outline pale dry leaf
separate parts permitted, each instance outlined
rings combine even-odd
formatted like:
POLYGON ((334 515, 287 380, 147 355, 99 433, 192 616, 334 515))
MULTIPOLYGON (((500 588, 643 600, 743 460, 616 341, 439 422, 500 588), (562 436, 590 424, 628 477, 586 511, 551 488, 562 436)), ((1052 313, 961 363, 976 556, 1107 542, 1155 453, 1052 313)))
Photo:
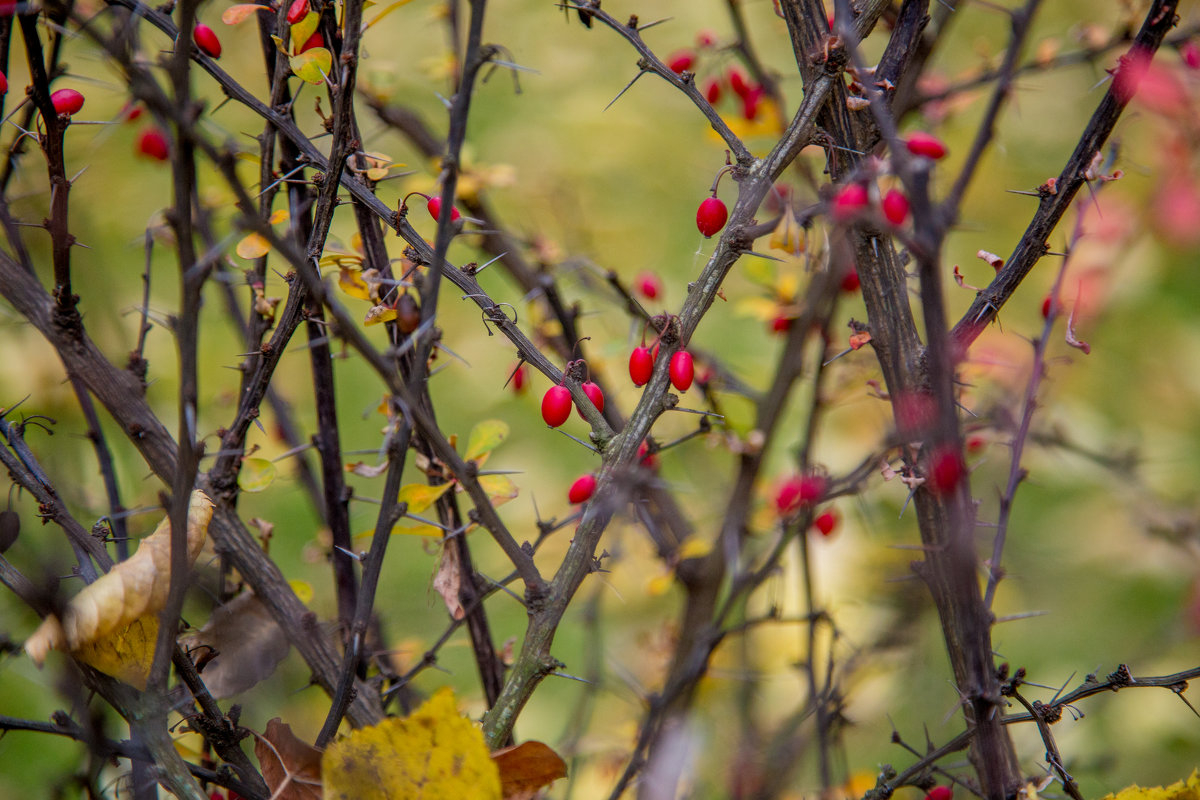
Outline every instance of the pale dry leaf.
MULTIPOLYGON (((71 600, 64 612, 62 621, 53 615, 48 616, 25 644, 26 651, 39 667, 50 649, 73 651, 126 627, 143 615, 156 613, 165 606, 170 586, 170 520, 168 515, 158 526, 153 534, 142 541, 134 555, 88 586, 71 600)), ((204 544, 214 503, 198 489, 191 494, 187 525, 187 563, 190 568, 204 544)))
MULTIPOLYGON (((189 649, 206 648, 215 654, 205 664, 201 676, 214 699, 223 699, 246 691, 272 674, 289 651, 290 646, 285 634, 256 595, 250 591, 245 592, 216 608, 208 622, 199 630, 181 637, 180 643, 189 649)), ((203 660, 207 654, 200 652, 195 655, 203 660)))
POLYGON ((461 565, 457 550, 451 542, 447 542, 443 547, 437 572, 433 580, 433 588, 441 595, 452 618, 459 621, 465 616, 465 612, 459 600, 459 592, 461 585, 461 565))
POLYGON ((322 800, 323 796, 321 763, 322 752, 304 742, 294 735, 289 725, 275 717, 269 722, 263 735, 255 739, 255 754, 260 764, 264 780, 271 791, 273 800, 322 800))

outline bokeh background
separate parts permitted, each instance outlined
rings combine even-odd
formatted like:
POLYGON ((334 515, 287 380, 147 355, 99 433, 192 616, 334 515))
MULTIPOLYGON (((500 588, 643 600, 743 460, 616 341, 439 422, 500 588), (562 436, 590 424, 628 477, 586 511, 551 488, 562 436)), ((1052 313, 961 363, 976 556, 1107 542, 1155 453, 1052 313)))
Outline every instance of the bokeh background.
MULTIPOLYGON (((1055 689, 1128 663, 1135 674, 1162 675, 1200 664, 1200 421, 1200 193, 1194 165, 1200 75, 1169 45, 1159 53, 1168 89, 1128 110, 1114 137, 1122 178, 1098 191, 1070 263, 1063 298, 1092 354, 1068 348, 1058 321, 1005 555, 997 614, 1033 616, 1004 623, 994 633, 998 655, 1055 689)), ((695 230, 694 213, 726 155, 690 101, 649 75, 604 110, 637 71, 635 52, 610 30, 585 28, 548 0, 490 3, 485 40, 506 46, 520 73, 499 70, 478 88, 468 131, 467 164, 509 227, 545 253, 564 292, 584 308, 591 368, 620 390, 608 400, 630 410, 638 394, 625 378, 625 359, 639 335, 602 279, 609 269, 628 281, 647 269, 661 275, 667 288, 652 310, 677 310, 711 247, 695 230)), ((891 742, 892 727, 917 748, 949 739, 963 727, 933 607, 908 567, 918 535, 902 486, 875 476, 861 496, 834 502, 842 524, 832 537, 812 541, 817 595, 842 633, 834 646, 849 721, 837 779, 872 782, 881 764, 907 765, 913 758, 891 742)), ((555 639, 555 655, 586 683, 551 677, 541 686, 517 725, 518 738, 539 739, 574 754, 571 778, 552 787, 550 797, 605 798, 633 742, 644 696, 661 680, 680 599, 642 532, 620 516, 605 537, 610 572, 590 577, 555 639)), ((114 362, 122 363, 137 340, 146 230, 170 201, 169 168, 135 155, 135 140, 149 120, 121 121, 128 98, 108 59, 84 36, 65 44, 69 73, 56 84, 84 91, 88 102, 67 133, 73 232, 83 245, 72 253, 88 331, 114 362)), ((969 283, 984 286, 993 273, 975 251, 1011 252, 1037 202, 1022 195, 1058 173, 1102 93, 1119 48, 1088 62, 1022 74, 945 252, 949 317, 956 320, 974 296, 949 278, 956 263, 969 283)), ((536 520, 570 515, 566 487, 598 462, 583 448, 541 424, 537 401, 549 384, 539 375, 522 395, 503 387, 516 355, 503 337, 487 335, 475 306, 446 291, 439 314, 447 348, 432 387, 443 429, 464 438, 480 419, 502 418, 513 431, 488 466, 516 470, 520 496, 501 510, 517 538, 536 538, 536 520)), ((1055 728, 1062 754, 1088 797, 1137 783, 1170 783, 1200 764, 1200 719, 1169 691, 1144 689, 1090 698, 1055 728)), ((691 796, 722 796, 734 770, 739 714, 777 722, 804 703, 803 629, 780 625, 727 641, 703 685, 692 739, 691 796)), ((0 405, 55 418, 52 437, 30 427, 28 441, 79 519, 88 525, 106 512, 104 492, 70 388, 54 352, 9 309, 0 307, 0 405)), ((977 414, 972 481, 982 520, 994 520, 1009 462, 1008 435, 987 422, 1019 413, 1045 298, 1060 260, 1047 257, 973 349, 964 404, 977 414)), ((450 57, 442 2, 416 0, 393 11, 365 34, 361 88, 412 107, 443 133, 450 57)), ((806 284, 805 260, 741 262, 693 343, 753 389, 766 386, 782 339, 771 334, 761 312, 770 284, 806 284)), ((377 606, 396 663, 412 664, 445 628, 448 614, 430 584, 438 554, 428 539, 397 535, 390 549, 377 606)), ((241 500, 242 515, 276 523, 271 552, 289 578, 313 588, 311 607, 327 620, 334 614, 326 541, 286 459, 274 484, 241 500)), ((662 455, 661 479, 678 491, 701 539, 712 539, 734 464, 725 437, 747 435, 753 407, 735 392, 719 393, 727 427, 662 455)), ((828 410, 814 458, 836 474, 856 465, 887 435, 886 409, 866 383, 880 376, 866 348, 838 362, 826 387, 828 410)), ((694 46, 699 31, 717 34, 696 67, 702 78, 730 67, 732 30, 725 2, 605 1, 615 17, 670 18, 645 34, 659 55, 694 46)), ((52 797, 85 762, 83 745, 38 734, 11 733, 0 740, 0 797, 52 797)), ((203 312, 200 430, 211 433, 234 417, 241 344, 212 285, 203 312)), ((1146 3, 1078 2, 1045 4, 1025 61, 1095 45, 1141 14, 1146 3)), ((310 741, 324 718, 326 702, 294 652, 271 680, 240 697, 243 724, 260 730, 277 715, 310 741)), ((952 84, 999 63, 1009 31, 1004 17, 983 4, 961 3, 935 60, 934 74, 952 84)), ((177 270, 168 248, 158 247, 152 261, 149 399, 175 431, 176 349, 165 323, 178 305, 177 270)), ((335 363, 343 445, 349 461, 373 462, 384 420, 376 411, 383 389, 360 360, 349 354, 335 363)), ((40 672, 21 654, 0 658, 0 713, 41 720, 63 706, 56 661, 40 672)), ((973 137, 989 89, 962 92, 903 123, 936 131, 951 146, 934 185, 948 187, 973 137)), ((67 573, 68 551, 57 528, 39 526, 29 497, 10 492, 24 532, 7 557, 30 576, 67 573)), ((435 187, 436 169, 363 109, 365 148, 407 165, 378 189, 385 202, 435 187)), ((780 78, 790 113, 802 94, 784 27, 768 0, 741 2, 754 46, 780 78)), ((452 685, 472 716, 485 709, 467 638, 460 632, 415 684, 420 693, 452 685)), ((224 40, 223 67, 257 93, 264 90, 262 59, 252 22, 221 26, 222 4, 206 4, 200 14, 224 40)), ((193 87, 209 100, 204 126, 252 154, 263 125, 198 72, 193 87)), ((160 487, 117 430, 108 429, 127 506, 153 509, 160 487)), ((21 159, 12 193, 14 217, 36 223, 48 213, 45 171, 35 152, 21 159)), ((310 430, 313 417, 307 352, 297 342, 275 381, 310 430)), ((237 275, 232 197, 206 167, 200 183, 237 275)), ((794 555, 754 602, 800 611, 799 573, 794 555)), ((773 476, 784 476, 802 434, 803 388, 770 454, 773 476)), ((487 604, 497 641, 521 640, 524 609, 501 593, 487 604)), ((513 303, 530 331, 539 314, 498 268, 480 279, 495 300, 513 303)), ((33 613, 2 593, 3 633, 18 643, 38 624, 33 613)), ((315 136, 328 97, 306 86, 296 102, 297 119, 315 136)), ((471 538, 480 571, 497 579, 509 571, 501 554, 478 532, 471 538)), ((1025 766, 1038 775, 1044 750, 1033 727, 1013 731, 1025 766)), ((283 454, 268 417, 248 441, 266 459, 283 454)), ((819 785, 812 756, 804 755, 792 796, 812 796, 819 785)), ((22 99, 24 52, 15 45, 7 108, 22 99)), ((654 434, 665 442, 692 429, 693 418, 664 417, 654 434)), ((30 227, 24 239, 49 274, 48 236, 30 227)), ((569 526, 538 554, 545 573, 564 552, 569 526)), ((352 503, 353 530, 371 530, 375 505, 352 503)), ((153 61, 172 44, 146 27, 143 55, 153 61)), ((383 481, 351 477, 358 498, 378 497, 383 481)), ((455 264, 479 258, 468 235, 450 249, 455 264)), ((331 237, 350 247, 352 217, 343 211, 331 237)), ((1078 217, 1073 210, 1050 244, 1061 252, 1078 217)), ((757 153, 770 148, 772 127, 763 123, 750 140, 757 153)), ((763 486, 760 534, 770 541, 769 486, 763 486)), ((188 621, 202 624, 208 602, 200 595, 189 604, 188 621)), ((866 319, 860 299, 852 295, 839 315, 866 319)), ((151 531, 157 512, 131 518, 134 533, 151 531)), ((819 176, 823 156, 811 148, 801 158, 819 176)), ((881 52, 885 33, 864 44, 868 62, 881 52)), ((793 175, 796 198, 811 201, 811 189, 793 175)), ((1183 4, 1183 26, 1196 23, 1195 4, 1183 4)), ((413 222, 432 239, 434 225, 420 213, 413 222)), ((582 437, 584 424, 575 416, 565 428, 582 437)), ((266 294, 286 293, 276 273, 266 294)))

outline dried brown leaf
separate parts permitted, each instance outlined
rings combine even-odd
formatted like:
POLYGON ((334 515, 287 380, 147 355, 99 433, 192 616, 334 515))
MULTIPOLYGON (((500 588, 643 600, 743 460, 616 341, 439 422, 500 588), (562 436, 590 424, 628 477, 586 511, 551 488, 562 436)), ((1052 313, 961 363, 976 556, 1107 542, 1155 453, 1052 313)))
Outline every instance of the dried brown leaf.
POLYGON ((276 718, 268 723, 264 735, 255 739, 255 754, 261 766, 263 777, 272 793, 273 800, 322 800, 323 794, 321 771, 322 752, 305 743, 293 734, 289 725, 276 718))
MULTIPOLYGON (((189 649, 208 648, 214 654, 204 667, 202 677, 213 698, 223 699, 247 690, 271 675, 289 651, 290 646, 285 634, 253 591, 246 591, 214 610, 210 620, 200 630, 182 637, 180 642, 189 649)), ((202 659, 207 653, 197 653, 202 659)))
POLYGON ((551 748, 540 741, 527 741, 520 744, 494 751, 491 757, 499 768, 503 800, 525 800, 534 796, 540 789, 556 780, 567 776, 566 762, 551 748))

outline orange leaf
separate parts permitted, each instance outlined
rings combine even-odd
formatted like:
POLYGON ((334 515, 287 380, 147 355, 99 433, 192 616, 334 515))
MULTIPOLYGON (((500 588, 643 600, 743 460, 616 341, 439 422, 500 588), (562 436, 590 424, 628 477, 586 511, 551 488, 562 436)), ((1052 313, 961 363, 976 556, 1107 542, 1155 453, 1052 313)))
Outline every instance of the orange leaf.
POLYGON ((240 4, 231 6, 224 11, 221 16, 222 22, 227 25, 235 25, 243 21, 253 14, 258 11, 273 11, 269 6, 253 4, 240 4))
POLYGON ((303 742, 292 733, 290 726, 277 718, 270 720, 263 736, 256 738, 254 750, 262 768, 263 777, 272 793, 273 800, 322 800, 321 769, 322 752, 303 742))
POLYGON ((521 744, 494 751, 492 757, 500 772, 502 795, 505 800, 528 797, 553 781, 567 776, 566 764, 556 752, 544 743, 536 741, 527 741, 521 744))

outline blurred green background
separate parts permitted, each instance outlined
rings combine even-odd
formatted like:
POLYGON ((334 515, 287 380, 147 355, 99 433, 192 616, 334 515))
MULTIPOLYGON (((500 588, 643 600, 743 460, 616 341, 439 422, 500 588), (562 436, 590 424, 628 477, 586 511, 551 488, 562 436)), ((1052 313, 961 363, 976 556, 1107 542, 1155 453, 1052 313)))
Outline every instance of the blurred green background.
MULTIPOLYGON (((1057 687, 1128 663, 1136 675, 1166 674, 1200 664, 1199 510, 1195 487, 1200 480, 1200 282, 1196 281, 1200 219, 1171 227, 1159 204, 1168 177, 1192 179, 1199 78, 1169 46, 1160 54, 1187 90, 1183 109, 1167 113, 1134 103, 1116 130, 1123 179, 1104 188, 1071 263, 1063 295, 1069 309, 1083 295, 1077 333, 1093 346, 1090 357, 1067 347, 1057 326, 1011 530, 997 614, 1046 613, 996 627, 997 654, 1036 682, 1057 687)), ((609 268, 628 280, 646 269, 662 275, 667 289, 652 311, 677 310, 712 245, 695 232, 694 213, 726 156, 695 107, 651 75, 603 110, 637 71, 635 52, 609 29, 586 29, 548 0, 491 3, 484 40, 504 45, 522 68, 519 94, 503 69, 478 88, 468 129, 467 166, 491 176, 488 195, 511 230, 569 258, 555 273, 566 295, 582 305, 590 366, 618 390, 608 401, 630 410, 638 395, 625 378, 625 361, 637 335, 602 279, 609 268)), ((814 542, 817 593, 839 626, 849 726, 837 777, 873 776, 882 763, 906 766, 912 758, 890 742, 892 725, 917 748, 951 739, 962 727, 936 617, 908 567, 918 535, 901 486, 873 478, 864 496, 834 503, 844 522, 833 538, 814 542)), ((555 653, 569 673, 600 680, 586 724, 579 715, 590 689, 583 683, 550 677, 521 716, 517 736, 559 746, 582 723, 571 780, 555 784, 550 797, 605 798, 635 737, 641 694, 658 688, 679 603, 676 589, 656 594, 652 582, 666 572, 637 526, 619 517, 605 537, 611 573, 590 577, 556 637, 555 653)), ((127 97, 109 60, 84 36, 65 44, 69 74, 57 83, 84 91, 87 104, 68 133, 68 175, 84 170, 72 188, 71 230, 82 244, 72 255, 88 331, 114 362, 123 363, 136 341, 145 231, 170 199, 169 168, 134 156, 135 136, 150 121, 119 122, 127 97)), ((1101 94, 1115 51, 1095 63, 1022 75, 945 252, 949 317, 956 320, 974 296, 948 279, 956 263, 969 283, 985 285, 992 272, 975 251, 1011 252, 1037 202, 1006 189, 1032 190, 1060 170, 1101 94)), ((537 401, 549 383, 538 375, 523 396, 502 388, 516 357, 506 339, 486 335, 475 306, 447 290, 439 314, 449 350, 432 385, 442 428, 464 438, 479 419, 502 418, 513 430, 488 467, 519 470, 520 497, 500 510, 518 539, 535 538, 537 517, 567 517, 566 487, 598 462, 581 447, 540 423, 537 401)), ((1055 729, 1061 751, 1087 797, 1133 784, 1171 783, 1200 763, 1200 720, 1168 690, 1134 690, 1087 700, 1055 729)), ((755 714, 765 722, 791 713, 804 700, 803 631, 780 625, 725 644, 704 684, 695 722, 693 797, 720 796, 735 769, 736 720, 748 681, 755 714)), ((60 363, 32 329, 5 307, 0 318, 0 404, 56 418, 53 439, 31 428, 28 441, 79 519, 89 525, 106 510, 103 488, 60 363)), ((359 84, 420 111, 437 132, 445 130, 447 44, 441 3, 416 0, 367 31, 359 84)), ((972 351, 965 404, 979 412, 1019 414, 1042 305, 1059 260, 1047 257, 972 351)), ((431 585, 437 551, 418 537, 396 536, 376 605, 398 664, 416 660, 444 629, 448 615, 431 585)), ((279 479, 262 493, 242 495, 241 513, 277 524, 271 552, 286 574, 315 588, 311 607, 328 620, 334 611, 329 572, 311 504, 282 461, 279 479)), ((814 458, 836 474, 858 463, 886 435, 886 409, 865 384, 879 373, 867 348, 837 362, 814 458)), ((742 301, 766 295, 742 261, 693 341, 752 388, 765 387, 781 343, 742 301)), ((711 541, 735 462, 718 433, 662 455, 662 479, 678 491, 700 538, 711 541)), ((0 738, 0 797, 51 797, 83 763, 83 746, 29 732, 0 738)), ((203 314, 200 430, 210 434, 233 418, 242 344, 226 319, 216 285, 209 287, 203 314)), ((260 730, 277 715, 311 741, 323 720, 326 704, 294 652, 271 681, 240 697, 243 724, 260 730)), ((734 36, 724 2, 604 2, 611 15, 670 20, 645 32, 659 55, 693 46, 698 30, 712 30, 722 44, 734 36)), ((997 11, 968 2, 957 13, 934 70, 951 82, 1000 61, 1008 26, 997 11)), ((1126 3, 1047 3, 1026 54, 1070 51, 1127 18, 1126 3)), ((335 364, 344 449, 378 448, 382 386, 351 354, 335 364)), ((41 720, 63 707, 57 662, 40 672, 22 655, 0 659, 0 713, 41 720)), ((24 531, 7 557, 31 577, 70 570, 59 530, 38 525, 29 497, 12 494, 24 531)), ((784 28, 768 0, 740 3, 762 60, 780 74, 791 114, 802 93, 784 28)), ((408 165, 416 174, 381 184, 378 194, 390 205, 409 190, 432 190, 436 171, 363 108, 364 148, 408 165)), ((416 683, 421 693, 452 684, 470 715, 484 710, 469 644, 460 632, 416 683)), ((200 12, 225 43, 221 66, 257 93, 265 86, 254 23, 221 26, 219 4, 200 12)), ((973 91, 946 105, 936 128, 952 152, 937 168, 937 186, 949 185, 968 148, 988 95, 973 91)), ((206 128, 251 153, 263 125, 198 72, 193 87, 209 101, 206 128)), ((1006 434, 985 432, 971 461, 981 520, 993 520, 1010 461, 1006 434)), ((148 337, 149 399, 175 431, 175 346, 160 324, 148 337)), ((130 446, 109 428, 126 506, 153 507, 160 487, 130 446)), ((14 217, 35 223, 47 214, 46 172, 36 153, 23 157, 12 192, 14 217)), ((313 425, 307 351, 297 341, 275 381, 307 429, 313 425)), ((158 247, 152 263, 152 316, 162 323, 178 305, 177 268, 167 248, 158 247)), ((201 187, 238 271, 231 195, 205 167, 201 187)), ((800 437, 804 389, 770 452, 772 476, 784 475, 800 437)), ((798 569, 791 558, 755 603, 799 611, 798 569)), ((487 604, 498 643, 524 634, 523 608, 501 594, 487 604)), ((35 615, 5 593, 0 595, 3 632, 19 643, 38 624, 35 615)), ((527 327, 536 314, 498 268, 480 278, 492 298, 517 305, 527 327)), ((298 121, 315 135, 329 99, 306 86, 295 103, 298 121)), ((1041 774, 1044 746, 1027 725, 1012 731, 1028 774, 1041 774)), ((471 539, 480 571, 498 579, 509 571, 492 542, 476 532, 471 539)), ((722 395, 731 431, 745 434, 753 409, 743 398, 722 395)), ((811 796, 819 785, 813 757, 804 757, 791 796, 811 796)), ((552 571, 571 533, 560 530, 537 557, 544 573, 552 571)), ((27 83, 20 46, 13 51, 8 110, 27 83)), ((666 416, 653 431, 664 442, 691 430, 694 420, 666 416)), ((49 275, 48 236, 27 227, 24 240, 49 275)), ((734 62, 719 48, 701 54, 702 79, 734 62)), ((248 443, 269 459, 285 449, 271 436, 253 429, 248 443)), ((353 530, 372 528, 376 506, 352 503, 353 530)), ((171 43, 147 27, 143 55, 153 61, 171 43)), ((377 498, 383 481, 349 477, 358 497, 377 498)), ((469 235, 452 245, 455 264, 479 258, 469 235)), ((350 246, 352 216, 343 210, 331 238, 350 246)), ((804 285, 802 261, 769 268, 804 285)), ((1061 251, 1077 216, 1073 211, 1050 244, 1061 251)), ((158 523, 153 512, 130 520, 139 536, 158 523)), ((840 316, 866 319, 860 299, 851 297, 840 316)), ((411 219, 431 239, 434 226, 421 212, 411 219)), ((869 60, 878 57, 885 33, 866 43, 869 60)), ((821 155, 810 149, 802 157, 819 176, 821 155)), ((272 274, 266 294, 284 295, 283 281, 272 274)), ((793 177, 798 199, 811 202, 811 191, 793 177)), ((575 416, 565 429, 584 435, 575 416)), ((762 154, 770 138, 750 142, 762 154)))

